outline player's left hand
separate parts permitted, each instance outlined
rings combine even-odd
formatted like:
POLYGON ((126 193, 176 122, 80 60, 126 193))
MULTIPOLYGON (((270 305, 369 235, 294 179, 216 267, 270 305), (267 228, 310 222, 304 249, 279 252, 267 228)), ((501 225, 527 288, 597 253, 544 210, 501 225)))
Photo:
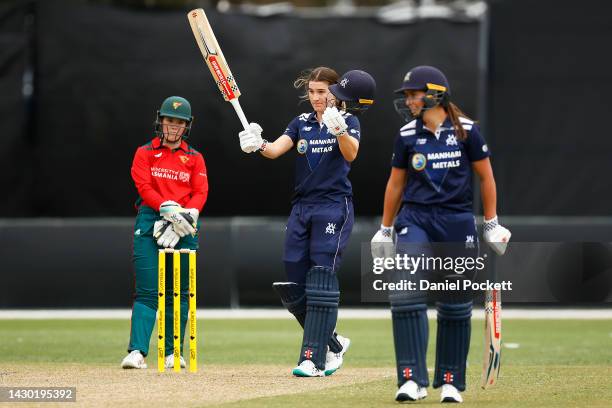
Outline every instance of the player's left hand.
POLYGON ((346 131, 348 127, 344 118, 340 112, 336 107, 329 107, 325 109, 322 118, 323 122, 329 131, 331 133, 335 136, 338 136, 342 134, 346 131))
POLYGON ((485 241, 498 255, 504 255, 507 248, 507 245, 510 240, 512 234, 508 229, 502 226, 498 222, 498 218, 496 215, 493 219, 489 220, 484 219, 484 232, 483 236, 485 241))
POLYGON ((169 221, 165 220, 159 220, 155 222, 154 227, 153 237, 157 240, 157 245, 167 248, 174 248, 180 239, 180 237, 173 229, 172 225, 169 221))

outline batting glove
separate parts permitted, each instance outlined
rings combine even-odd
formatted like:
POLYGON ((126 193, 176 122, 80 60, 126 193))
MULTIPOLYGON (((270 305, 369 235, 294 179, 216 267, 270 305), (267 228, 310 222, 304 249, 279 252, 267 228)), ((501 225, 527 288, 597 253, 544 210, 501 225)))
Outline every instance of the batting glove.
POLYGON ((335 136, 338 136, 342 134, 346 131, 348 127, 344 118, 340 112, 336 107, 327 107, 322 116, 323 122, 329 131, 331 133, 335 136))
POLYGON ((484 232, 483 237, 485 241, 498 255, 504 255, 507 248, 507 245, 511 237, 511 232, 506 228, 502 226, 498 223, 498 218, 496 215, 493 219, 489 220, 484 219, 484 232))
POLYGON ((160 205, 160 215, 166 220, 173 224, 173 229, 181 238, 190 234, 195 236, 197 225, 197 217, 200 212, 196 209, 183 209, 180 205, 173 201, 166 201, 160 205))
POLYGON ((239 135, 241 149, 246 153, 252 153, 261 149, 264 144, 264 141, 261 136, 263 130, 259 124, 255 123, 250 123, 249 129, 241 131, 239 135))
POLYGON ((380 229, 374 236, 371 241, 371 252, 373 258, 386 258, 393 257, 395 254, 394 241, 393 243, 392 232, 393 228, 381 225, 380 229))
POLYGON ((167 248, 174 248, 180 239, 180 236, 173 230, 172 225, 169 221, 163 220, 158 220, 154 225, 154 229, 153 236, 157 241, 157 245, 167 248))

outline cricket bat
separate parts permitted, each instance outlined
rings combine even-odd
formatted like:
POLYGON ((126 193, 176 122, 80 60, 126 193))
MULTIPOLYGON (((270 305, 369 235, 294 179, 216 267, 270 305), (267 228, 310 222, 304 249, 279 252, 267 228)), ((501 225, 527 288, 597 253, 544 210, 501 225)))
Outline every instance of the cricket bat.
POLYGON ((249 130, 249 124, 238 100, 239 96, 241 95, 235 79, 231 72, 208 20, 202 8, 191 10, 187 15, 189 22, 197 43, 207 65, 225 101, 230 102, 234 108, 245 130, 249 130))
POLYGON ((482 388, 485 389, 495 384, 497 380, 499 373, 501 361, 501 305, 500 290, 488 290, 485 295, 485 349, 483 361, 483 368, 481 384, 482 388))

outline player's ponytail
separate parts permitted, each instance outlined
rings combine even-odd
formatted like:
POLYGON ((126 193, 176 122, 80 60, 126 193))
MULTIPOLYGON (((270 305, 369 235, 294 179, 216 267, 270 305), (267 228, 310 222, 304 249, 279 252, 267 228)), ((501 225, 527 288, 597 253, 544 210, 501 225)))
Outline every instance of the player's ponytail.
POLYGON ((463 117, 467 119, 471 119, 464 113, 463 113, 459 107, 453 103, 449 101, 445 109, 454 128, 457 139, 461 141, 465 141, 467 137, 467 133, 460 122, 459 117, 463 117))

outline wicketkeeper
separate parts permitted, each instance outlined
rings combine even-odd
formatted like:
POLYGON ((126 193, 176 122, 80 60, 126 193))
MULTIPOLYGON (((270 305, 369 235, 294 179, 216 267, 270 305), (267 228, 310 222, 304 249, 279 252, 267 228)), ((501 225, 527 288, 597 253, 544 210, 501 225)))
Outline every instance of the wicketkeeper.
MULTIPOLYGON (((198 217, 207 199, 208 189, 207 171, 202 154, 184 142, 190 134, 193 118, 189 102, 181 97, 173 96, 164 100, 157 114, 155 125, 156 138, 137 149, 131 169, 131 174, 139 195, 136 205, 138 212, 134 228, 133 262, 135 273, 135 293, 132 314, 128 354, 122 361, 122 368, 147 368, 144 358, 148 354, 150 338, 155 323, 158 304, 158 252, 159 248, 198 249, 198 217)), ((181 367, 185 367, 185 361, 182 355, 185 329, 188 310, 188 265, 187 254, 181 254, 181 304, 180 326, 181 330, 181 367)), ((173 367, 173 313, 166 313, 165 351, 167 368, 173 367)), ((166 295, 166 310, 172 310, 173 295, 166 295)), ((167 279, 167 294, 172 294, 172 280, 167 279)), ((172 271, 172 261, 169 260, 166 269, 172 271)))

